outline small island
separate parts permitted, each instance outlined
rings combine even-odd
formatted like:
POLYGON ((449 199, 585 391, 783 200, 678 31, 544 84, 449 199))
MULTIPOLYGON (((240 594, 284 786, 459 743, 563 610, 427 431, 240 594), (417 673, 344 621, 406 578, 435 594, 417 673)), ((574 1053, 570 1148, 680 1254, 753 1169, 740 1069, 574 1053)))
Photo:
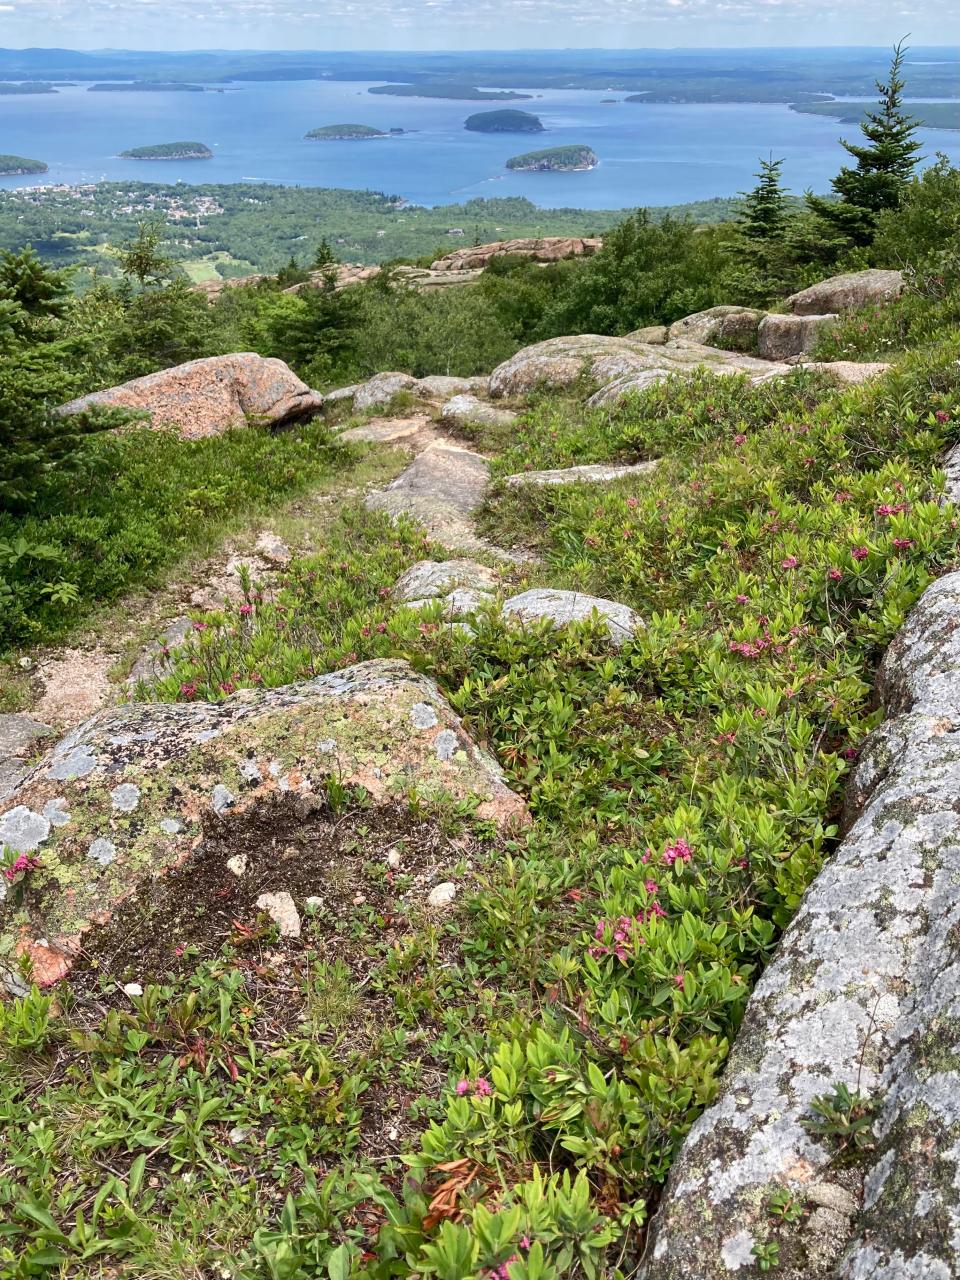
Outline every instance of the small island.
POLYGON ((0 94, 5 96, 22 95, 51 94, 58 92, 50 82, 31 81, 27 82, 0 82, 0 94))
POLYGON ((140 160, 189 160, 208 159, 213 157, 213 151, 201 142, 182 141, 161 144, 135 147, 120 153, 121 158, 140 160))
POLYGON ((531 133, 544 131, 544 127, 540 119, 535 115, 519 110, 506 109, 479 113, 469 116, 465 122, 465 128, 470 131, 500 133, 505 132, 516 132, 531 133))
POLYGON ((374 86, 368 89, 369 94, 393 96, 473 101, 508 101, 529 100, 532 95, 511 90, 480 89, 471 85, 451 83, 439 84, 389 84, 374 86))
POLYGON ((313 140, 340 140, 338 141, 384 138, 401 131, 391 130, 390 134, 367 125, 346 123, 348 124, 333 124, 313 129, 305 135, 306 139, 313 140))
POLYGON ((88 92, 204 92, 203 86, 194 84, 179 82, 170 82, 135 81, 131 82, 110 82, 96 83, 88 87, 88 92))
POLYGON ((18 176, 40 174, 48 172, 48 165, 44 162, 15 155, 0 155, 0 177, 18 176))
POLYGON ((584 145, 569 145, 530 152, 510 158, 506 163, 506 169, 522 172, 575 172, 589 170, 598 165, 598 158, 591 148, 584 145))

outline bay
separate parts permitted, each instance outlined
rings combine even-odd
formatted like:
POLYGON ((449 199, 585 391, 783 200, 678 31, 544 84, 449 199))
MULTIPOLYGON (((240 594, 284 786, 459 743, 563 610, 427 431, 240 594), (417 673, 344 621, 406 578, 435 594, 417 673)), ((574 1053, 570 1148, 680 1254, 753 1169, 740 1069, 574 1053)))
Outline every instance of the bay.
MULTIPOLYGON (((543 133, 510 135, 467 132, 462 126, 467 116, 502 104, 369 95, 369 82, 287 81, 250 83, 199 93, 90 92, 87 85, 64 87, 55 95, 0 96, 0 151, 44 160, 51 168, 44 176, 0 178, 0 186, 16 187, 115 180, 202 183, 265 181, 291 185, 372 189, 430 206, 480 197, 524 196, 542 207, 617 208, 674 204, 733 195, 751 185, 759 157, 784 157, 784 181, 793 192, 823 191, 846 157, 837 139, 857 131, 832 119, 792 112, 787 106, 763 104, 641 104, 624 102, 624 93, 575 90, 536 90, 528 101, 504 104, 539 114, 546 128, 543 133), (601 161, 592 171, 566 174, 507 172, 504 161, 522 151, 575 143, 587 144, 601 161), (214 150, 209 161, 131 161, 118 158, 124 148, 177 140, 201 140, 214 150), (353 142, 304 140, 309 128, 345 122, 405 130, 402 136, 353 142)), ((924 129, 919 134, 928 161, 939 151, 960 162, 960 132, 924 129)))

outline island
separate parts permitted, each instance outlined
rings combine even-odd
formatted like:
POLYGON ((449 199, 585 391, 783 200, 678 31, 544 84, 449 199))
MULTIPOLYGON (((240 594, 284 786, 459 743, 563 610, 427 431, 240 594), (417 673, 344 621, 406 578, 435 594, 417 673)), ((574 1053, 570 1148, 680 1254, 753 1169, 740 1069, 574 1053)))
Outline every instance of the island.
POLYGON ((88 92, 204 92, 203 86, 184 82, 135 81, 131 82, 108 82, 96 83, 88 87, 88 92))
POLYGON ((0 82, 0 95, 25 95, 48 94, 56 93, 57 91, 51 82, 32 81, 28 82, 0 82))
MULTIPOLYGON (((830 101, 823 103, 797 102, 790 104, 790 110, 804 114, 833 117, 843 124, 859 125, 868 114, 876 110, 876 103, 868 101, 830 101)), ((960 130, 960 102, 925 103, 909 102, 909 114, 915 123, 928 129, 960 130)))
POLYGON ((39 174, 48 172, 48 165, 44 162, 15 155, 6 155, 0 154, 0 177, 17 176, 39 174))
POLYGON ((454 83, 424 84, 388 84, 370 87, 368 93, 380 95, 473 101, 506 101, 529 100, 533 95, 510 90, 481 89, 471 85, 454 83))
POLYGON ((497 133, 516 132, 531 133, 544 131, 544 127, 540 119, 535 115, 519 110, 506 109, 477 113, 468 117, 465 122, 465 129, 472 131, 497 133))
POLYGON ((391 130, 390 134, 367 125, 346 123, 329 125, 313 129, 305 135, 306 139, 313 140, 358 140, 378 138, 384 138, 401 131, 391 130))
POLYGON ((121 158, 140 160, 191 160, 208 159, 213 157, 213 151, 203 143, 192 141, 181 141, 161 144, 135 147, 120 153, 121 158))
POLYGON ((512 157, 506 161, 506 169, 523 172, 572 172, 590 170, 598 164, 598 158, 591 148, 584 145, 568 145, 535 151, 512 157))

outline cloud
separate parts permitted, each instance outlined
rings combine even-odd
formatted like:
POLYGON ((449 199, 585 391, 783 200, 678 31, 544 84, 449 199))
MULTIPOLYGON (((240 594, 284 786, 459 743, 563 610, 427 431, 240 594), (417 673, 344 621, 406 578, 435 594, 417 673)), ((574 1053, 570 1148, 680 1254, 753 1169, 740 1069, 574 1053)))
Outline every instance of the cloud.
MULTIPOLYGON (((199 25, 204 46, 317 49, 412 48, 486 48, 525 45, 562 46, 566 43, 619 47, 641 47, 652 44, 756 44, 755 24, 775 19, 783 35, 777 43, 809 43, 813 32, 822 43, 890 44, 901 32, 905 0, 774 0, 527 0, 364 0, 331 0, 304 13, 297 0, 17 0, 16 4, 0 3, 0 12, 13 15, 3 21, 0 43, 163 49, 196 47, 199 25)), ((960 0, 942 0, 935 18, 927 13, 928 32, 913 31, 913 44, 960 41, 960 0)))

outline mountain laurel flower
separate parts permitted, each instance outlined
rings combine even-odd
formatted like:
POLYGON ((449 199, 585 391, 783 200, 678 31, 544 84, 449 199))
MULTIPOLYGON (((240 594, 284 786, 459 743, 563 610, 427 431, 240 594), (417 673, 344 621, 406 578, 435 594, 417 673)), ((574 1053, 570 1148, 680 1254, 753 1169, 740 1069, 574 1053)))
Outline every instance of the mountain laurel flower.
POLYGON ((246 603, 239 607, 239 616, 246 617, 253 613, 253 605, 246 603))
POLYGON ((470 1085, 469 1081, 465 1079, 461 1079, 456 1086, 456 1094, 459 1096, 464 1096, 470 1092, 470 1085))
POLYGON ((790 555, 781 560, 781 568, 786 569, 790 569, 797 568, 799 564, 797 557, 790 555))
POLYGON ((943 410, 937 410, 934 415, 936 422, 942 424, 948 423, 950 421, 950 417, 949 413, 943 410))
POLYGON ((843 575, 840 569, 832 566, 828 571, 827 576, 829 580, 836 582, 842 579, 843 575))
POLYGON ((39 858, 26 853, 21 853, 11 865, 4 870, 4 875, 7 880, 12 882, 19 876, 27 873, 33 870, 41 864, 39 858))
POLYGON ((851 555, 854 560, 859 562, 865 560, 869 555, 869 548, 865 546, 859 546, 851 549, 851 555))
POLYGON ((894 538, 892 544, 893 548, 899 551, 907 549, 913 545, 913 540, 906 538, 894 538))
POLYGON ((903 513, 906 509, 906 503, 901 502, 894 504, 881 504, 876 507, 876 514, 887 517, 894 515, 903 513))
POLYGON ((482 1097, 490 1096, 493 1092, 492 1086, 485 1078, 481 1077, 476 1080, 474 1087, 475 1096, 482 1097))
POLYGON ((196 620, 192 622, 192 629, 197 632, 202 632, 209 629, 208 624, 202 621, 196 620))
POLYGON ((180 692, 183 697, 189 700, 196 696, 198 688, 196 681, 182 683, 180 687, 180 692))

